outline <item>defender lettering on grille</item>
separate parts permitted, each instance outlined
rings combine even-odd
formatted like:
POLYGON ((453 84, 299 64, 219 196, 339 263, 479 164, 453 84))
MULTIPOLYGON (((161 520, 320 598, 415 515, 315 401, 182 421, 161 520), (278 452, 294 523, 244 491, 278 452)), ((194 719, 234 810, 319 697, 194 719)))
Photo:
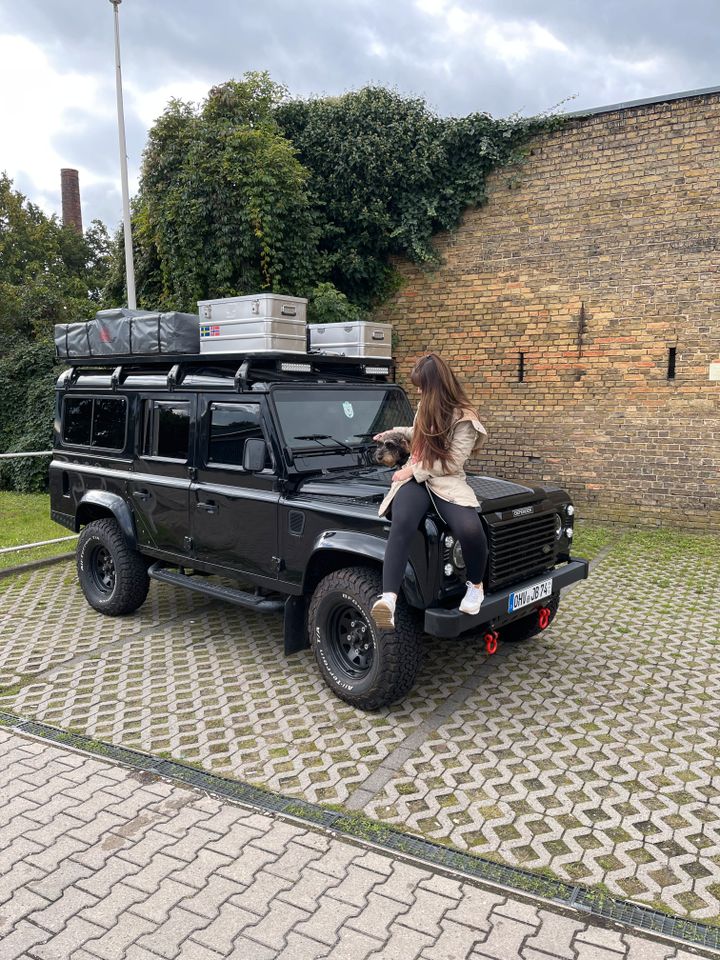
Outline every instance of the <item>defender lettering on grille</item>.
POLYGON ((522 516, 533 513, 534 508, 531 506, 513 509, 512 512, 512 516, 517 517, 522 516))

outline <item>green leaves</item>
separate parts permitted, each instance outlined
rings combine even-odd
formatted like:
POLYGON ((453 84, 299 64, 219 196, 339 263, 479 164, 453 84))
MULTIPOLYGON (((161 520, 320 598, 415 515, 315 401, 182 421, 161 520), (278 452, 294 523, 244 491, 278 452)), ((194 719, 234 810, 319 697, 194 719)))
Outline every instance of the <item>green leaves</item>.
MULTIPOLYGON (((390 257, 400 255, 431 267, 438 258, 431 239, 437 231, 455 229, 465 208, 485 201, 485 177, 496 165, 517 160, 522 143, 553 120, 494 120, 483 112, 463 118, 439 118, 422 101, 381 87, 370 87, 338 97, 294 100, 265 73, 251 73, 213 88, 199 107, 173 100, 150 132, 133 217, 137 285, 141 306, 194 310, 198 299, 251 293, 263 289, 312 297, 314 316, 346 318, 373 307, 397 285, 390 257)), ((122 249, 119 244, 107 293, 111 302, 123 300, 122 249)))

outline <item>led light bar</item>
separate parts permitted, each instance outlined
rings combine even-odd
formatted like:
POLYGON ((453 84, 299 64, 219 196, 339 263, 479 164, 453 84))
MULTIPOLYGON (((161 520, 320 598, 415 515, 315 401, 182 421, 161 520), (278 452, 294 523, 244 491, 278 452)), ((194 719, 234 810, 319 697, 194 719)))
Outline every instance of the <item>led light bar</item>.
POLYGON ((280 362, 280 370, 284 372, 299 372, 308 373, 312 372, 312 367, 310 363, 292 362, 280 362))
POLYGON ((387 375, 389 371, 389 367, 371 366, 364 366, 363 370, 366 375, 387 375))

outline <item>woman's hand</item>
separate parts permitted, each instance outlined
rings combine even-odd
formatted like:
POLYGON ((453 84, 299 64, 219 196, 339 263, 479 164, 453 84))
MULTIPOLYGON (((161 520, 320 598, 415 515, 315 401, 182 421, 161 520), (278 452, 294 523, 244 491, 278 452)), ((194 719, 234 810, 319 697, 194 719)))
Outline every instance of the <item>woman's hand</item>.
POLYGON ((404 481, 411 478, 413 475, 413 471, 411 466, 406 466, 398 471, 394 473, 391 479, 391 483, 396 483, 404 481))

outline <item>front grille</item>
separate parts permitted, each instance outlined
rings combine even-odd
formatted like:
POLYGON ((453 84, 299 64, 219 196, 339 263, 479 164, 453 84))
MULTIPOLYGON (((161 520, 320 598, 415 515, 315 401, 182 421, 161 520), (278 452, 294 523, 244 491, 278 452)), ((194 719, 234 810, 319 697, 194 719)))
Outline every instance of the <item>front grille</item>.
POLYGON ((556 512, 548 512, 488 525, 489 537, 489 592, 522 581, 553 568, 556 562, 557 542, 555 538, 556 512))

